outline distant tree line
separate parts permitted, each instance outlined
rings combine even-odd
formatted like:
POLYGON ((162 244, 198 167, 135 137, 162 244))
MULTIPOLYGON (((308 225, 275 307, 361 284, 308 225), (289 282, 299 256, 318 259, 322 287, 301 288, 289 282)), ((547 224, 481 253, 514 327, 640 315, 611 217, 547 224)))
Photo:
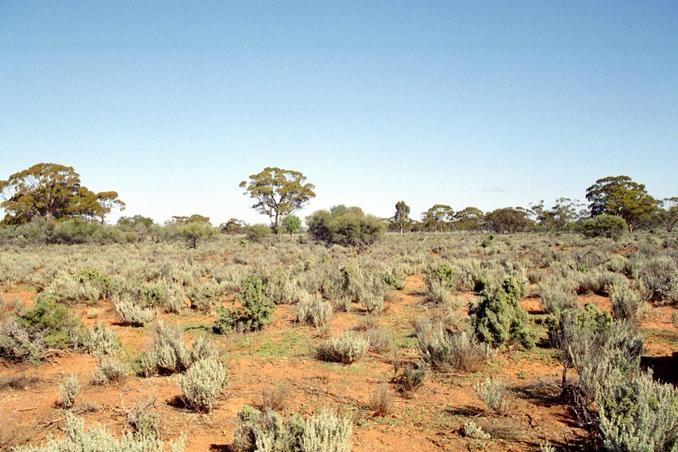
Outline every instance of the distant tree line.
MULTIPOLYGON (((115 225, 105 224, 105 218, 115 209, 124 210, 125 205, 115 191, 95 192, 82 185, 79 174, 71 167, 52 163, 39 163, 0 180, 0 207, 4 212, 0 227, 0 242, 61 243, 115 243, 145 240, 182 240, 195 249, 199 242, 217 234, 244 234, 249 240, 261 242, 270 234, 295 234, 303 231, 302 220, 293 213, 305 206, 315 195, 315 188, 301 172, 268 166, 239 184, 245 194, 255 200, 252 208, 269 217, 269 224, 249 225, 234 217, 216 227, 204 215, 175 216, 161 226, 150 218, 139 215, 121 217, 115 225)), ((399 233, 460 231, 510 233, 537 231, 548 232, 579 232, 591 236, 618 237, 626 231, 662 228, 671 233, 678 222, 678 196, 657 200, 649 194, 644 185, 626 176, 610 176, 599 179, 585 191, 588 204, 567 198, 558 198, 550 208, 541 201, 527 207, 505 207, 486 212, 471 206, 455 211, 449 204, 436 204, 421 214, 419 220, 411 219, 411 208, 403 200, 396 202, 394 215, 389 220, 367 215, 358 207, 335 206, 328 210, 316 211, 305 219, 309 234, 314 240, 327 244, 361 247, 368 246, 380 237, 386 229, 399 233)))

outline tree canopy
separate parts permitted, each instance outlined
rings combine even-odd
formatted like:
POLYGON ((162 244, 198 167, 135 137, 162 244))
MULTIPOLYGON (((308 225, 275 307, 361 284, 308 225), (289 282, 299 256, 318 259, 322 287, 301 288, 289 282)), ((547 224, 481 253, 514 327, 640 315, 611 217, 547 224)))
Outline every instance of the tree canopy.
POLYGON ((390 226, 393 231, 398 231, 402 234, 405 230, 409 230, 412 223, 412 221, 409 217, 410 212, 410 208, 405 202, 401 200, 396 203, 395 208, 396 210, 394 215, 390 221, 390 226))
POLYGON ((590 202, 589 207, 592 216, 604 214, 615 215, 624 219, 631 230, 650 220, 657 209, 658 203, 646 190, 645 185, 634 181, 629 176, 610 176, 599 179, 586 190, 586 198, 590 202))
POLYGON ((58 220, 66 218, 79 217, 98 220, 103 223, 106 216, 115 208, 124 209, 125 205, 118 197, 118 193, 114 191, 94 192, 81 184, 79 174, 71 167, 53 163, 39 163, 11 175, 5 180, 0 180, 0 197, 4 200, 0 205, 6 212, 3 222, 7 224, 26 224, 36 217, 58 220))
POLYGON ((448 205, 442 204, 435 204, 425 212, 422 215, 422 225, 425 230, 430 231, 436 231, 441 232, 446 229, 453 220, 454 212, 452 208, 448 205))
POLYGON ((486 214, 485 221, 486 227, 490 230, 499 233, 511 233, 528 231, 534 226, 534 222, 528 218, 528 211, 522 208, 512 208, 500 208, 486 214))
POLYGON ((306 182, 306 178, 300 171, 282 169, 275 167, 267 167, 260 172, 249 176, 249 181, 242 181, 239 186, 245 189, 245 193, 257 201, 252 207, 259 212, 266 215, 270 218, 272 230, 278 234, 281 220, 300 208, 312 198, 315 197, 314 185, 306 182))

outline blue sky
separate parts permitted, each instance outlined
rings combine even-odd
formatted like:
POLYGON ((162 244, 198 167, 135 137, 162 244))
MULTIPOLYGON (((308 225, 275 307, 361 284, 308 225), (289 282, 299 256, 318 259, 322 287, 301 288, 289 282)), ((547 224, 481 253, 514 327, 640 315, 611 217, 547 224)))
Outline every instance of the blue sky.
POLYGON ((73 165, 91 190, 117 189, 128 207, 125 214, 145 214, 161 221, 178 214, 205 213, 218 223, 232 217, 263 223, 265 218, 253 212, 237 183, 269 164, 303 171, 317 188, 317 197, 301 214, 340 203, 357 205, 374 214, 390 216, 396 201, 404 198, 416 216, 434 203, 446 203, 457 209, 472 205, 486 210, 567 196, 583 199, 586 187, 601 176, 627 174, 640 181, 658 198, 678 194, 678 1, 558 1, 292 2, 0 1, 0 178, 42 160, 73 165))

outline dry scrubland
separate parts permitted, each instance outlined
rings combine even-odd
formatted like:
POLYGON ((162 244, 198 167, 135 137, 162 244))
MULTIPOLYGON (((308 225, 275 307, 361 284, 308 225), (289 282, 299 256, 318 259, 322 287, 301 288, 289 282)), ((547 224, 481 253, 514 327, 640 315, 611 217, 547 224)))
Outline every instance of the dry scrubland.
POLYGON ((180 243, 11 247, 0 250, 0 355, 0 448, 27 450, 67 450, 58 441, 103 445, 110 450, 255 450, 526 450, 630 446, 632 450, 674 448, 678 397, 672 386, 653 383, 643 369, 654 368, 654 379, 675 383, 678 339, 678 281, 676 237, 638 233, 617 240, 536 234, 497 235, 452 233, 389 235, 363 252, 309 243, 304 236, 269 237, 267 243, 251 243, 240 237, 223 236, 190 250, 180 243))

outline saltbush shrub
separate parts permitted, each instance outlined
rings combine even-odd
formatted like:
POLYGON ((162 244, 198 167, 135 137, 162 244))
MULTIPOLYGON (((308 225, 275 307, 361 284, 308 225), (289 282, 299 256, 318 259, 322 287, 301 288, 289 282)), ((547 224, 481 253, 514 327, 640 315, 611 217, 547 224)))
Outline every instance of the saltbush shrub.
POLYGON ((252 452, 259 451, 282 452, 292 451, 309 452, 329 451, 336 452, 349 452, 351 448, 352 425, 349 419, 326 410, 305 419, 296 414, 284 419, 274 411, 266 411, 262 412, 250 406, 245 406, 238 414, 238 426, 234 435, 234 449, 239 452, 252 452))
POLYGON ((72 408, 75 404, 76 398, 80 390, 80 385, 77 377, 71 374, 63 378, 59 386, 59 398, 57 403, 61 408, 68 409, 72 408))
POLYGON ((646 312, 645 303, 642 299, 640 294, 629 286, 625 281, 624 283, 613 285, 610 291, 610 298, 612 305, 612 315, 614 319, 624 321, 635 327, 638 327, 646 312))
POLYGON ((678 265, 675 260, 667 256, 655 258, 647 262, 640 270, 638 276, 644 287, 649 293, 649 300, 660 303, 666 303, 673 304, 678 303, 678 265))
POLYGON ((103 385, 111 383, 119 383, 124 380, 129 372, 129 368, 125 364, 114 358, 107 357, 100 360, 93 377, 93 383, 97 385, 103 385))
POLYGON ((227 384, 228 378, 226 367, 218 360, 214 358, 207 358, 195 362, 179 380, 179 384, 183 392, 183 399, 186 406, 194 410, 207 412, 213 408, 217 398, 227 384))
POLYGON ((218 352, 205 336, 200 336, 193 340, 191 350, 186 346, 178 329, 163 322, 158 322, 155 333, 154 341, 150 348, 143 353, 140 361, 141 375, 146 376, 160 374, 164 375, 186 371, 193 362, 203 359, 216 357, 218 352))
POLYGON ((185 436, 173 443, 169 443, 167 449, 163 441, 155 433, 137 433, 129 432, 119 438, 114 437, 104 428, 100 426, 92 426, 85 430, 84 422, 68 412, 66 416, 65 437, 49 439, 44 446, 23 446, 16 448, 16 452, 50 452, 83 451, 130 452, 162 452, 166 450, 170 452, 179 452, 184 450, 185 436))
POLYGON ((602 441, 606 449, 617 451, 640 451, 644 452, 663 451, 674 451, 678 449, 678 391, 673 385, 654 382, 650 374, 643 373, 630 380, 624 379, 608 385, 597 395, 596 402, 598 409, 599 425, 602 441))
POLYGON ((115 309, 124 324, 136 327, 140 327, 154 320, 156 315, 155 311, 152 309, 145 309, 135 302, 128 299, 123 299, 115 302, 115 309))
POLYGON ((332 306, 330 302, 313 296, 309 294, 305 294, 299 301, 297 305, 297 321, 310 324, 316 327, 322 327, 328 324, 332 315, 332 306))
POLYGON ((369 348, 369 343, 364 337, 351 331, 346 331, 340 336, 330 338, 320 344, 317 349, 317 355, 320 360, 334 362, 338 362, 344 364, 350 364, 361 359, 367 352, 369 348))

